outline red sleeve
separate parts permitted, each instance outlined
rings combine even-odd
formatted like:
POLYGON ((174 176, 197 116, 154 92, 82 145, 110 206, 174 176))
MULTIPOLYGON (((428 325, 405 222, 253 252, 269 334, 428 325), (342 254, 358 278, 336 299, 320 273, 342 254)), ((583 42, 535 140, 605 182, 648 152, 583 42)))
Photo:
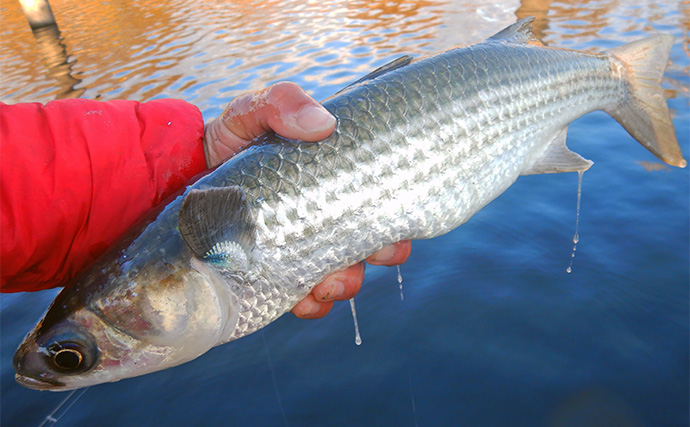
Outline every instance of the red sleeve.
POLYGON ((196 106, 177 100, 160 100, 143 103, 128 101, 101 102, 76 99, 49 102, 46 106, 37 103, 10 105, 0 104, 0 291, 5 292, 32 291, 60 286, 91 263, 133 223, 145 212, 182 187, 190 178, 206 169, 203 147, 203 119, 196 106))

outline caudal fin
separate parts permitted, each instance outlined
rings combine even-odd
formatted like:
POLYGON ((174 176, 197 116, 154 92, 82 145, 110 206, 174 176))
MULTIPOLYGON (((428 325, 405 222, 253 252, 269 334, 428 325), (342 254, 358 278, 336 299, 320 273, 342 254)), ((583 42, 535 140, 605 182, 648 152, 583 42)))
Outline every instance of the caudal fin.
POLYGON ((627 99, 615 108, 606 111, 614 118, 640 143, 660 159, 673 166, 684 167, 688 164, 683 157, 670 116, 667 104, 660 83, 669 58, 669 54, 674 38, 669 35, 656 35, 608 50, 608 53, 620 59, 629 70, 630 82, 630 93, 627 99))

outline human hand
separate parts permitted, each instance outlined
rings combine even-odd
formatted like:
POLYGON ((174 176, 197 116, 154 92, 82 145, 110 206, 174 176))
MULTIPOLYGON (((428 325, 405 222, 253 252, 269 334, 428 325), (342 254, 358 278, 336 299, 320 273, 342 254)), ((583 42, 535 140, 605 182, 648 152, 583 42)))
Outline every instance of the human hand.
MULTIPOLYGON (((221 116, 208 123, 205 127, 204 147, 208 166, 213 167, 232 156, 258 136, 270 129, 283 137, 305 141, 318 141, 327 137, 334 131, 336 122, 335 118, 296 84, 287 82, 280 82, 260 91, 247 93, 236 98, 230 103, 221 116)), ((360 289, 364 276, 364 261, 348 268, 329 275, 292 309, 293 314, 302 318, 319 318, 325 316, 331 309, 335 300, 344 300, 352 298, 360 289)), ((369 264, 392 266, 404 263, 409 256, 411 249, 411 241, 405 240, 386 247, 367 258, 369 264)))
MULTIPOLYGON (((310 294, 301 301, 292 309, 292 313, 298 317, 307 319, 324 317, 331 309, 335 301, 347 300, 353 298, 359 290, 364 279, 365 263, 361 262, 346 269, 334 273, 328 276, 319 284, 313 288, 310 294)), ((391 266, 403 264, 409 257, 411 250, 411 240, 403 240, 383 248, 366 259, 367 262, 373 265, 380 265, 391 266)))
POLYGON ((308 141, 318 141, 326 138, 335 130, 336 119, 324 108, 295 83, 287 82, 279 82, 265 89, 240 95, 231 102, 221 115, 205 126, 204 146, 208 167, 214 167, 235 154, 261 134, 270 130, 286 138, 308 141))

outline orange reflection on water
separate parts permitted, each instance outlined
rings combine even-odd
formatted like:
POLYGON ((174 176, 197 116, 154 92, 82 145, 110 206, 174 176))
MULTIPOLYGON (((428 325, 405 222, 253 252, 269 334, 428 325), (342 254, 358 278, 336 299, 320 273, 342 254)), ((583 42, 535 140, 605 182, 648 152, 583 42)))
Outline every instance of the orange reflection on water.
MULTIPOLYGON (((224 102, 242 91, 258 89, 278 80, 298 78, 309 89, 342 86, 380 65, 381 61, 402 54, 425 54, 485 38, 517 18, 536 15, 535 32, 549 45, 595 50, 615 42, 629 41, 655 30, 649 24, 683 29, 683 44, 687 56, 690 19, 688 1, 659 4, 645 0, 602 0, 593 2, 540 0, 504 0, 487 3, 482 0, 449 1, 411 0, 342 1, 334 0, 236 0, 232 1, 150 0, 116 2, 52 0, 51 4, 62 33, 61 43, 52 47, 53 55, 42 52, 16 2, 3 2, 0 12, 2 35, 0 39, 1 99, 7 102, 36 100, 45 102, 60 96, 79 96, 104 99, 122 98, 145 100, 160 96, 178 97, 203 105, 213 105, 224 102), (64 50, 58 61, 53 54, 64 50)), ((686 59, 682 69, 669 68, 670 75, 689 72, 686 59)))

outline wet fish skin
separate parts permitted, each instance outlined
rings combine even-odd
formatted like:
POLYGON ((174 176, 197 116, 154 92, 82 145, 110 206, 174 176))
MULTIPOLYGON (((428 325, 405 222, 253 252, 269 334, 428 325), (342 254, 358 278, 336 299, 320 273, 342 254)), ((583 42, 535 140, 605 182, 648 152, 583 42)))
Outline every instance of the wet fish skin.
MULTIPOLYGON (((657 75, 621 60, 632 56, 622 48, 603 55, 543 47, 531 34, 528 21, 521 21, 482 43, 452 50, 412 63, 403 58, 322 103, 338 119, 335 133, 319 143, 299 143, 269 133, 195 184, 163 210, 141 233, 109 254, 59 295, 40 324, 29 334, 15 356, 17 381, 32 388, 64 390, 125 378, 170 367, 192 359, 216 345, 254 332, 288 311, 326 275, 353 264, 381 248, 402 239, 429 239, 456 228, 505 190, 522 174, 585 170, 592 164, 564 147, 567 125, 579 116, 601 108, 615 117, 657 156, 671 164, 684 166, 664 101, 657 98, 663 66, 655 66, 657 75), (80 351, 84 362, 72 370, 53 366, 60 351, 66 365, 80 351), (656 81, 651 89, 639 89, 639 79, 656 81), (651 105, 640 106, 640 95, 649 95, 651 105)), ((646 62, 666 62, 671 41, 668 36, 658 36, 640 47, 652 52, 646 62)))

